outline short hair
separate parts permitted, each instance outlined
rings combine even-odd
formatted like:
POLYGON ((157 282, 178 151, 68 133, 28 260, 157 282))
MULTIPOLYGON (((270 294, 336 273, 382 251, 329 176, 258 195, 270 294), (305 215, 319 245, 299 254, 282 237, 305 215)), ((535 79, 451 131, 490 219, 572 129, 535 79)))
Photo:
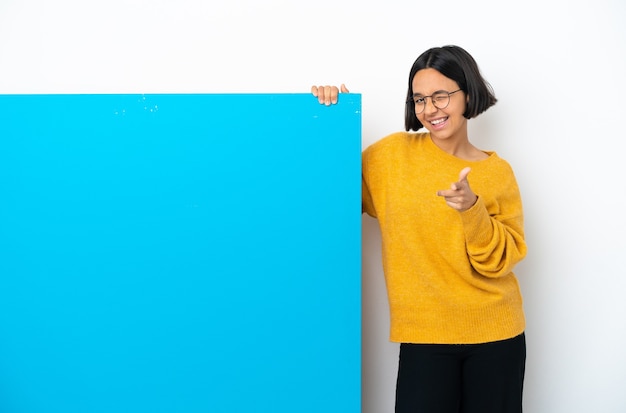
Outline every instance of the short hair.
POLYGON ((455 81, 459 87, 469 98, 463 116, 467 119, 474 118, 495 104, 497 100, 491 86, 482 76, 475 60, 467 51, 458 46, 450 45, 441 47, 434 47, 421 54, 414 63, 410 71, 405 113, 405 125, 406 131, 412 130, 417 131, 423 127, 422 123, 418 120, 415 111, 413 96, 412 83, 417 72, 423 69, 430 68, 435 69, 443 75, 455 81))

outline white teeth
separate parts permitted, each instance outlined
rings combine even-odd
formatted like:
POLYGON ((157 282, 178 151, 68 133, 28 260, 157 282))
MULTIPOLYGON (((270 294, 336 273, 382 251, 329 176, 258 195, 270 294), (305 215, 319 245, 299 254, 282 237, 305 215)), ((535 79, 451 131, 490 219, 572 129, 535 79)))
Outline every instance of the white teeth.
POLYGON ((447 119, 436 119, 438 120, 434 120, 430 122, 433 125, 437 125, 445 121, 447 119))

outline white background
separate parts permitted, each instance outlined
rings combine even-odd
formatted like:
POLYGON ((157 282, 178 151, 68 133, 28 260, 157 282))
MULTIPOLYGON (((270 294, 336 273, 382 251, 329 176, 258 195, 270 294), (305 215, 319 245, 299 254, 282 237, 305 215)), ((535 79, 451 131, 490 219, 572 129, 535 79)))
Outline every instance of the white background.
MULTIPOLYGON (((626 4, 622 0, 505 2, 494 0, 431 2, 389 0, 381 2, 315 0, 311 2, 279 0, 103 0, 0 0, 0 93, 277 93, 308 92, 312 83, 346 83, 351 90, 363 95, 363 147, 403 127, 403 111, 409 68, 419 53, 433 46, 456 44, 471 52, 495 90, 499 103, 470 123, 470 139, 481 148, 496 151, 514 166, 523 195, 529 256, 517 269, 525 299, 528 351, 525 409, 526 413, 626 412, 626 267, 626 191, 623 124, 626 118, 626 4)), ((393 412, 398 345, 388 342, 388 311, 380 260, 380 239, 375 220, 363 216, 363 413, 393 412)))

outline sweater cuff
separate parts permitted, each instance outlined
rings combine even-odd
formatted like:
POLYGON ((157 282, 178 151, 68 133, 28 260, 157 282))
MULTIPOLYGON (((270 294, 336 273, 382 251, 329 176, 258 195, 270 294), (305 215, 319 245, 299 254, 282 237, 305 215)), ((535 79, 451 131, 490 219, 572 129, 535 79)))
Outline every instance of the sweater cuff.
POLYGON ((466 242, 469 244, 482 246, 488 244, 492 238, 493 234, 493 228, 490 215, 480 196, 479 196, 475 204, 466 211, 460 212, 460 216, 462 221, 465 234, 466 242))

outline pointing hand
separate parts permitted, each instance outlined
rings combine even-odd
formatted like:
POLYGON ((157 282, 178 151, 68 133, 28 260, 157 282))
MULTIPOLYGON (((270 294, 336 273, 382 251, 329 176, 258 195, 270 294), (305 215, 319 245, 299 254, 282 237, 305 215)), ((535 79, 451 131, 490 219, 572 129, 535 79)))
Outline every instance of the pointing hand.
POLYGON ((452 183, 450 189, 437 191, 437 195, 444 198, 448 206, 461 212, 465 211, 473 206, 476 202, 478 198, 476 194, 474 194, 468 182, 467 177, 471 170, 471 168, 467 167, 460 172, 458 182, 452 183))

